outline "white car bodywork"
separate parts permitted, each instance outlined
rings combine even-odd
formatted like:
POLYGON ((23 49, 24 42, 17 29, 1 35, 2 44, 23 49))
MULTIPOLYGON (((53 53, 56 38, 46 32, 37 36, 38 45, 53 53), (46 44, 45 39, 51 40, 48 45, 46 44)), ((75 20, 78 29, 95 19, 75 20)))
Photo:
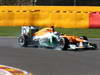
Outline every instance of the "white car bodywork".
POLYGON ((34 29, 36 27, 30 26, 22 26, 21 29, 21 35, 26 34, 27 35, 28 34, 30 29, 34 29))

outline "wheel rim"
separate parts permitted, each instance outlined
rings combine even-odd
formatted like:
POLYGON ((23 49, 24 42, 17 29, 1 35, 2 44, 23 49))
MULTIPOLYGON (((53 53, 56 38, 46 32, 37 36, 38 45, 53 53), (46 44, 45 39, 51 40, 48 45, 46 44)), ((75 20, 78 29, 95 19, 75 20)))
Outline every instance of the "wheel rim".
POLYGON ((19 38, 19 39, 18 41, 19 45, 23 46, 24 44, 24 39, 23 38, 19 38))
POLYGON ((60 48, 63 49, 65 45, 65 43, 64 38, 61 38, 60 43, 60 48))

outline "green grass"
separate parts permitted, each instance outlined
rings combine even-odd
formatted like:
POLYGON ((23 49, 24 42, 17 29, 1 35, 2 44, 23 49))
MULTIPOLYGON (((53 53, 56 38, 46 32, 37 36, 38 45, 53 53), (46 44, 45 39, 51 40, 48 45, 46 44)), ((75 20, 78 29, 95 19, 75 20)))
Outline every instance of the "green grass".
POLYGON ((11 27, 7 26, 5 27, 0 27, 0 36, 18 36, 20 33, 20 27, 11 27))
MULTIPOLYGON (((82 36, 86 36, 90 38, 100 38, 100 29, 72 29, 60 28, 56 28, 57 31, 63 33, 68 34, 66 35, 71 35, 82 36)), ((19 36, 20 34, 20 27, 0 27, 0 36, 19 36)))
POLYGON ((60 32, 64 33, 68 35, 73 35, 82 36, 86 36, 90 38, 100 38, 100 29, 68 29, 60 28, 55 29, 60 32))

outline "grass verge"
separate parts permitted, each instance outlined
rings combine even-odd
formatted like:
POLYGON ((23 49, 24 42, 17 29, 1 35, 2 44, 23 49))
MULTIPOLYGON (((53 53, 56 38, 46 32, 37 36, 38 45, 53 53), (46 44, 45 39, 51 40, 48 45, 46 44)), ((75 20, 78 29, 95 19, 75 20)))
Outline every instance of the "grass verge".
POLYGON ((55 29, 59 32, 64 33, 68 35, 72 35, 81 36, 86 36, 90 38, 100 38, 100 29, 72 29, 60 28, 55 29))
MULTIPOLYGON (((57 31, 63 33, 68 34, 66 35, 71 35, 82 36, 86 36, 90 38, 100 38, 100 29, 72 29, 60 28, 56 28, 57 31)), ((0 36, 15 36, 15 37, 20 35, 20 27, 0 27, 0 36)))
POLYGON ((20 27, 11 27, 7 26, 5 27, 0 27, 0 36, 15 36, 15 37, 19 35, 20 33, 20 27))

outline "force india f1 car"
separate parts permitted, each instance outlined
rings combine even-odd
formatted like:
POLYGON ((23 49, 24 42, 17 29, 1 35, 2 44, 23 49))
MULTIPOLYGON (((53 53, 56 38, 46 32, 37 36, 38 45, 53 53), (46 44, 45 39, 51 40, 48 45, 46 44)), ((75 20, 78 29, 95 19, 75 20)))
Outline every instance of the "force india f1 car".
POLYGON ((96 49, 97 47, 97 45, 93 43, 90 43, 87 38, 88 37, 83 36, 79 37, 80 36, 69 36, 65 34, 62 34, 56 31, 55 31, 53 27, 49 28, 45 28, 38 30, 38 28, 36 27, 29 26, 26 26, 22 27, 22 29, 21 35, 18 39, 18 42, 20 46, 25 47, 30 46, 30 45, 34 47, 41 48, 46 48, 62 50, 67 50, 72 49, 70 50, 83 49, 96 49))

